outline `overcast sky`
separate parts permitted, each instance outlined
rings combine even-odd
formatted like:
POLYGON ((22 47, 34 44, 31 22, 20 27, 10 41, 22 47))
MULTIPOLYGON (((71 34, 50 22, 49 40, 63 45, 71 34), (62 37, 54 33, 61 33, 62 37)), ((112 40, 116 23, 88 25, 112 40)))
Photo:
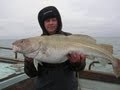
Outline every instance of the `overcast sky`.
POLYGON ((108 37, 119 36, 120 34, 120 0, 0 0, 0 39, 7 38, 5 39, 12 38, 22 38, 27 37, 36 36, 41 34, 41 29, 38 23, 37 16, 39 11, 46 6, 52 5, 57 7, 59 11, 61 14, 63 25, 63 31, 65 31, 73 33, 77 33, 87 34, 93 36, 110 36, 108 37))

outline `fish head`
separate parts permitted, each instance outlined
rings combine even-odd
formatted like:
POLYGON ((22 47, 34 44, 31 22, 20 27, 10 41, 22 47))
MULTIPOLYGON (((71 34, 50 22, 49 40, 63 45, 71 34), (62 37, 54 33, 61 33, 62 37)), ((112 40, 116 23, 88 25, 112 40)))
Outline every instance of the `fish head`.
POLYGON ((18 52, 24 54, 32 53, 33 52, 38 48, 39 48, 39 47, 38 43, 37 45, 35 41, 34 43, 32 39, 32 41, 29 39, 19 39, 21 40, 16 40, 16 41, 12 43, 12 48, 14 52, 18 52))

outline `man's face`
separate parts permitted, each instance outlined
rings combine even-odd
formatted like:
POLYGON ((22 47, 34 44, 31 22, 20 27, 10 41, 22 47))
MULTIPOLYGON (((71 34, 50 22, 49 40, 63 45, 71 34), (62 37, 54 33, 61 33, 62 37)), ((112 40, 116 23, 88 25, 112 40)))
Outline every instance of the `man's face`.
POLYGON ((47 30, 49 34, 55 34, 56 30, 58 26, 58 22, 56 18, 48 18, 50 19, 46 19, 44 22, 44 26, 46 30, 47 30))

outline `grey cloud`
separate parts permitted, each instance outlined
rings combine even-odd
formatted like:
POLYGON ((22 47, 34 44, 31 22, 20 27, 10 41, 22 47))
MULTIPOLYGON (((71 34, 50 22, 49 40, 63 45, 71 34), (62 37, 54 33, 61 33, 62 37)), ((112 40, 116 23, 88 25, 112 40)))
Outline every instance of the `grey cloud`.
POLYGON ((112 34, 115 36, 119 36, 120 32, 120 14, 119 9, 120 11, 120 4, 119 6, 120 0, 54 0, 54 3, 53 0, 29 0, 0 0, 0 36, 12 36, 16 35, 21 36, 29 36, 28 33, 30 33, 30 35, 37 35, 41 28, 39 26, 37 19, 37 15, 39 11, 39 10, 48 5, 55 5, 59 10, 61 14, 63 22, 63 29, 65 29, 65 31, 76 33, 84 33, 86 34, 99 36, 102 35, 112 34), (8 33, 8 34, 6 33, 7 31, 8 33))

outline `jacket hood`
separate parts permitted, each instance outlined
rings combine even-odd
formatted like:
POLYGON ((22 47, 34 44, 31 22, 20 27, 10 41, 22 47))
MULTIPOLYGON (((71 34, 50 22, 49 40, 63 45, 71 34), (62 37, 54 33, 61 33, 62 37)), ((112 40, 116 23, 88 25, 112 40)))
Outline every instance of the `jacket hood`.
POLYGON ((50 6, 43 8, 38 14, 38 21, 43 31, 43 35, 49 35, 49 34, 45 28, 44 25, 44 21, 47 19, 51 18, 56 17, 58 21, 58 26, 56 32, 56 34, 60 32, 62 27, 62 23, 60 14, 56 7, 52 6, 50 6))

